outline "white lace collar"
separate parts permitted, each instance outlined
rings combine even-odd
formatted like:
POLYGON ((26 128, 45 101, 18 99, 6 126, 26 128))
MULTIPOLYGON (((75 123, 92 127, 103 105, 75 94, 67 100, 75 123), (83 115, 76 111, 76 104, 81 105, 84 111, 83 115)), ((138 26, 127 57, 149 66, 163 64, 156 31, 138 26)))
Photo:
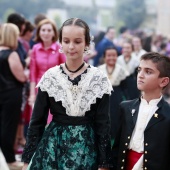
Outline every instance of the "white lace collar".
MULTIPOLYGON (((121 81, 124 81, 122 80, 126 79, 127 76, 129 76, 129 73, 117 63, 115 64, 115 68, 112 74, 109 79, 112 85, 112 86, 116 86, 120 85, 121 81)), ((107 74, 107 70, 106 66, 107 68, 106 64, 102 64, 104 65, 99 66, 99 70, 100 69, 106 74, 107 74)))
POLYGON ((139 63, 137 59, 135 58, 137 57, 131 56, 131 57, 129 61, 127 62, 126 63, 123 55, 122 55, 118 57, 117 62, 119 64, 125 69, 130 73, 128 74, 133 74, 136 68, 138 67, 139 63))
POLYGON ((54 97, 54 98, 56 102, 61 101, 64 108, 65 106, 66 110, 66 114, 70 116, 84 116, 86 111, 90 110, 91 103, 92 104, 96 103, 96 98, 101 98, 105 94, 111 94, 112 88, 111 84, 106 75, 102 73, 99 69, 92 66, 91 65, 88 69, 87 67, 87 73, 83 73, 81 76, 81 80, 78 83, 78 85, 73 85, 71 81, 68 80, 68 76, 66 74, 62 73, 62 71, 59 66, 55 66, 47 71, 42 77, 40 81, 37 86, 38 88, 39 86, 42 91, 46 91, 50 97, 54 97))

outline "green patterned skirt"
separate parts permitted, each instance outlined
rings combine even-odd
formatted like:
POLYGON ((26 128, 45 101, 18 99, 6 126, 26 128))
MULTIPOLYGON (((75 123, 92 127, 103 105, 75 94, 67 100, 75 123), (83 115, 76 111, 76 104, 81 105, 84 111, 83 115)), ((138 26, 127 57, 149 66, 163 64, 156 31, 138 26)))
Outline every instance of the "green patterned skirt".
POLYGON ((94 131, 91 125, 90 124, 82 125, 78 125, 74 126, 70 125, 65 125, 63 126, 59 125, 55 122, 51 122, 48 127, 47 127, 39 144, 35 152, 27 169, 28 170, 96 170, 98 169, 97 164, 97 150, 95 142, 95 136, 94 131))

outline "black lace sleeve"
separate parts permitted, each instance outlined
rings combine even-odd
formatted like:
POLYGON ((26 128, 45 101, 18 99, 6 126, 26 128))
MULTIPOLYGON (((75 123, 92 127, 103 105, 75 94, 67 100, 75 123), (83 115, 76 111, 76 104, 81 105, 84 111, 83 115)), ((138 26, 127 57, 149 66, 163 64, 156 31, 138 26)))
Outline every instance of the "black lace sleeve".
POLYGON ((29 163, 34 153, 41 138, 43 134, 47 120, 49 109, 49 98, 47 93, 46 92, 42 92, 39 88, 35 103, 31 119, 28 130, 26 140, 26 144, 23 153, 22 157, 22 161, 26 163, 29 163))
POLYGON ((102 98, 98 104, 97 113, 96 111, 95 120, 95 128, 97 136, 98 148, 99 155, 98 158, 98 167, 101 168, 108 168, 112 167, 111 149, 111 145, 110 128, 110 124, 109 109, 109 95, 107 94, 105 94, 102 98))

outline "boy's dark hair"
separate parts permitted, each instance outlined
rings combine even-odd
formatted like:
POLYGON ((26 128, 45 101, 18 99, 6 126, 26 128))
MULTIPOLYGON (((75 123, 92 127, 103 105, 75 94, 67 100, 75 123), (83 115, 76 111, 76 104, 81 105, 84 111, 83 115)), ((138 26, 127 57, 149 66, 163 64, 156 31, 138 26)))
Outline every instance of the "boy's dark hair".
POLYGON ((77 26, 84 28, 85 32, 85 41, 87 46, 91 45, 90 44, 90 31, 89 27, 86 22, 78 18, 71 18, 67 20, 62 24, 62 25, 59 31, 59 40, 61 44, 62 40, 62 31, 64 26, 74 25, 77 26))
POLYGON ((21 31, 23 23, 24 25, 25 23, 25 19, 21 14, 17 13, 13 13, 9 15, 7 19, 7 23, 12 23, 18 26, 19 30, 21 31))
POLYGON ((156 52, 149 52, 141 56, 141 60, 150 60, 154 63, 155 63, 157 68, 159 71, 160 72, 159 77, 169 77, 170 79, 170 59, 167 57, 160 54, 156 52))

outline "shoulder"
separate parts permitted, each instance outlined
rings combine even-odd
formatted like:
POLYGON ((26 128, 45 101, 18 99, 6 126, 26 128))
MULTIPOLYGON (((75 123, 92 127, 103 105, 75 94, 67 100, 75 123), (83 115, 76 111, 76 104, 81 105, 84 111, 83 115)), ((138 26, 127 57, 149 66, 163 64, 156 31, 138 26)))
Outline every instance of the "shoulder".
POLYGON ((124 62, 124 57, 125 56, 122 55, 118 56, 117 61, 117 62, 122 64, 123 60, 124 62))
POLYGON ((125 108, 130 107, 128 108, 133 107, 133 105, 135 105, 139 103, 140 103, 140 102, 139 98, 136 98, 136 99, 124 101, 120 103, 120 106, 123 108, 125 108))
POLYGON ((19 56, 17 52, 15 51, 11 51, 9 55, 10 59, 11 57, 14 58, 18 58, 19 56))
POLYGON ((44 74, 49 74, 54 75, 58 73, 59 70, 60 72, 60 66, 57 65, 57 66, 52 67, 47 70, 44 74))
POLYGON ((53 81, 57 79, 58 80, 59 75, 61 72, 60 66, 56 66, 54 67, 53 67, 47 70, 43 75, 38 83, 36 87, 44 87, 45 86, 46 88, 47 84, 51 84, 55 82, 53 81))
POLYGON ((95 67, 91 65, 90 66, 90 71, 93 73, 97 73, 95 74, 100 75, 106 77, 108 76, 100 69, 104 67, 104 65, 98 66, 100 67, 95 67))
POLYGON ((61 47, 60 46, 58 42, 53 42, 51 46, 51 47, 53 50, 57 50, 61 47))
POLYGON ((118 56, 118 58, 119 60, 125 58, 123 57, 125 56, 122 55, 118 56))
POLYGON ((147 53, 147 51, 143 49, 141 49, 141 53, 143 54, 147 53))
POLYGON ((170 121, 170 105, 163 97, 160 102, 158 104, 159 109, 159 113, 161 113, 164 117, 166 120, 170 121))
POLYGON ((125 68, 121 66, 120 63, 116 63, 115 65, 115 69, 120 70, 118 71, 126 73, 128 72, 124 69, 125 68))
MULTIPOLYGON (((170 104, 166 101, 164 99, 162 100, 163 106, 163 108, 170 113, 170 104)), ((169 113, 169 115, 170 115, 170 114, 169 113)))
POLYGON ((127 77, 129 74, 129 72, 123 67, 122 67, 120 63, 116 63, 116 67, 121 70, 120 71, 120 72, 125 74, 127 77))
POLYGON ((109 80, 105 71, 103 71, 105 70, 97 67, 91 66, 90 67, 90 72, 89 70, 90 74, 95 75, 93 76, 97 78, 98 76, 100 79, 101 80, 107 81, 111 84, 109 80))
POLYGON ((90 68, 91 70, 89 72, 91 78, 91 82, 90 80, 91 84, 92 82, 96 84, 101 87, 102 90, 108 94, 111 95, 111 91, 113 90, 111 83, 108 78, 107 76, 103 71, 96 67, 91 66, 90 68))
POLYGON ((103 65, 98 66, 98 69, 103 71, 104 70, 106 69, 106 64, 101 64, 103 65))
POLYGON ((33 46, 33 50, 37 50, 41 48, 42 48, 42 43, 38 43, 33 46))

